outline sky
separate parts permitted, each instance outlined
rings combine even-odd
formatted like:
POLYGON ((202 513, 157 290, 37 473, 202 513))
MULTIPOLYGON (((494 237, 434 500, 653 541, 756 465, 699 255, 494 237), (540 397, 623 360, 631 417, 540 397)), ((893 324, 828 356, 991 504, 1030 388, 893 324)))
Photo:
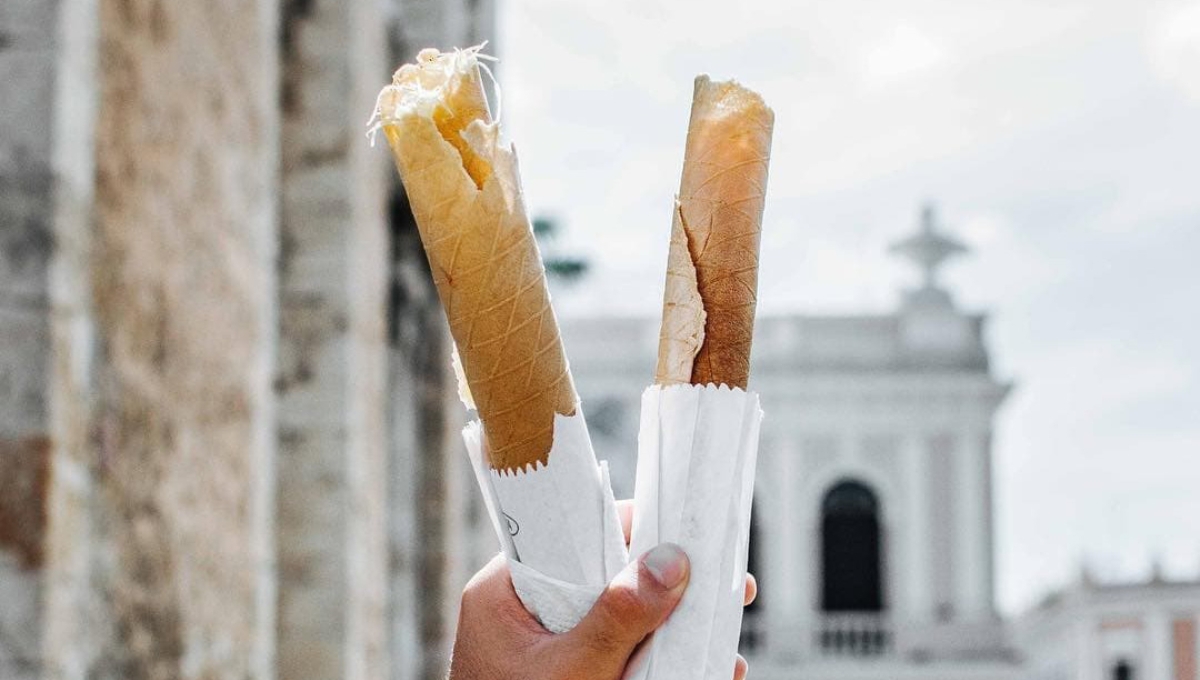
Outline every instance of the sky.
POLYGON ((733 78, 762 93, 776 113, 760 272, 760 314, 888 312, 917 277, 911 267, 886 255, 887 245, 914 232, 921 203, 935 202, 942 223, 973 251, 946 268, 943 278, 963 309, 990 313, 988 336, 997 376, 1017 385, 998 419, 995 457, 998 596, 1003 611, 1018 612, 1077 576, 1084 562, 1103 580, 1143 579, 1158 560, 1168 577, 1200 577, 1200 1, 1110 0, 822 0, 816 1, 500 0, 497 51, 505 133, 516 144, 530 212, 556 217, 564 232, 555 247, 593 260, 588 281, 554 298, 560 314, 659 313, 672 199, 678 185, 694 75, 733 78))

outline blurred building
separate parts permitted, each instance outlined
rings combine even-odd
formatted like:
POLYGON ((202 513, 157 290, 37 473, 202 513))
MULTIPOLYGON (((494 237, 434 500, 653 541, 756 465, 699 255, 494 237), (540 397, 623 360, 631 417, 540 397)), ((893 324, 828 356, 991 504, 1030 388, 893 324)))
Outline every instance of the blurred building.
MULTIPOLYGON (((1200 613, 1200 583, 1076 588, 1052 604, 1009 622, 996 615, 994 591, 992 449, 994 418, 1011 387, 993 377, 984 338, 986 315, 962 311, 936 279, 942 262, 966 249, 937 228, 933 212, 924 210, 917 233, 895 245, 892 252, 913 262, 922 274, 921 286, 906 292, 896 312, 881 315, 766 317, 756 324, 752 387, 761 394, 765 410, 755 500, 750 566, 760 580, 762 597, 746 614, 742 645, 757 678, 837 680, 862 678, 1096 680, 1196 680, 1197 618, 1200 613)), ((597 318, 565 320, 565 339, 599 456, 610 460, 619 493, 631 494, 640 389, 653 378, 658 332, 658 320, 597 318)))
POLYGON ((1086 678, 1113 680, 1149 679, 1192 680, 1199 677, 1200 645, 1200 582, 1169 582, 1156 575, 1144 583, 1112 584, 1097 583, 1085 573, 1077 584, 1048 598, 1033 610, 1022 615, 1014 626, 1014 643, 1025 653, 1026 669, 1023 676, 1035 680, 1086 678))

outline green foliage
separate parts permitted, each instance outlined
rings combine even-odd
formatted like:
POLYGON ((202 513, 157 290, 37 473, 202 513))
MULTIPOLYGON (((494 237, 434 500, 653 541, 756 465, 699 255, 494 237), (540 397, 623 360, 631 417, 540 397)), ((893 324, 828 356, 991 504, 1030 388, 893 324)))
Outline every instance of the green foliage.
POLYGON ((567 281, 573 281, 581 279, 587 272, 589 268, 589 263, 585 260, 581 258, 559 257, 547 259, 545 263, 546 271, 549 276, 561 279, 567 281))
POLYGON ((590 263, 586 258, 562 254, 553 244, 559 232, 559 223, 554 219, 543 216, 539 216, 532 219, 532 227, 535 237, 538 241, 543 254, 544 265, 548 276, 554 279, 569 283, 575 282, 582 279, 588 272, 590 263))
POLYGON ((558 230, 556 222, 550 218, 541 216, 532 219, 532 227, 535 237, 540 241, 551 239, 556 235, 558 230))

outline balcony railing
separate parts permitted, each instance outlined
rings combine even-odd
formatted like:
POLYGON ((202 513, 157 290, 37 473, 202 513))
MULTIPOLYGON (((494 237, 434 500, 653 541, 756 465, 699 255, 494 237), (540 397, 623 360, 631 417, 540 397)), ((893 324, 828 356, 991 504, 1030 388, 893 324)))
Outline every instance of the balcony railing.
POLYGON ((814 647, 819 653, 825 656, 856 658, 882 656, 890 653, 893 648, 893 635, 887 618, 882 614, 874 613, 846 612, 848 613, 825 613, 820 616, 815 632, 814 647))
POLYGON ((887 656, 895 652, 894 632, 889 617, 882 613, 866 612, 822 613, 813 618, 811 626, 802 626, 798 629, 769 629, 767 620, 758 612, 746 612, 743 618, 740 640, 740 650, 744 653, 759 653, 798 652, 800 656, 856 659, 887 656))

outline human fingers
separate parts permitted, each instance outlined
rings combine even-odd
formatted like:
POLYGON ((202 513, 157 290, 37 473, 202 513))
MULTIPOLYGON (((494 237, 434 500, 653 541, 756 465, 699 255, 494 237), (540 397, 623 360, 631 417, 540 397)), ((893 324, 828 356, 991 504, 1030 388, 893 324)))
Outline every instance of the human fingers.
POLYGON ((477 573, 463 590, 449 676, 450 680, 471 680, 482 677, 497 679, 522 677, 523 667, 512 653, 512 649, 526 649, 553 637, 524 607, 514 590, 507 561, 503 555, 498 555, 477 573))
POLYGON ((748 664, 744 657, 739 654, 736 659, 734 673, 734 680, 744 680, 748 673, 748 664))
POLYGON ((627 546, 631 540, 631 531, 634 508, 634 502, 631 498, 627 500, 617 500, 616 505, 621 524, 625 542, 627 546))
POLYGON ((756 599, 758 591, 757 581, 754 575, 750 573, 747 573, 746 580, 743 603, 744 606, 748 606, 756 599))
POLYGON ((559 636, 553 641, 554 655, 561 659, 569 677, 619 678, 637 645, 664 622, 683 596, 690 575, 688 558, 677 545, 662 543, 625 568, 602 593, 591 610, 575 628, 559 636))

